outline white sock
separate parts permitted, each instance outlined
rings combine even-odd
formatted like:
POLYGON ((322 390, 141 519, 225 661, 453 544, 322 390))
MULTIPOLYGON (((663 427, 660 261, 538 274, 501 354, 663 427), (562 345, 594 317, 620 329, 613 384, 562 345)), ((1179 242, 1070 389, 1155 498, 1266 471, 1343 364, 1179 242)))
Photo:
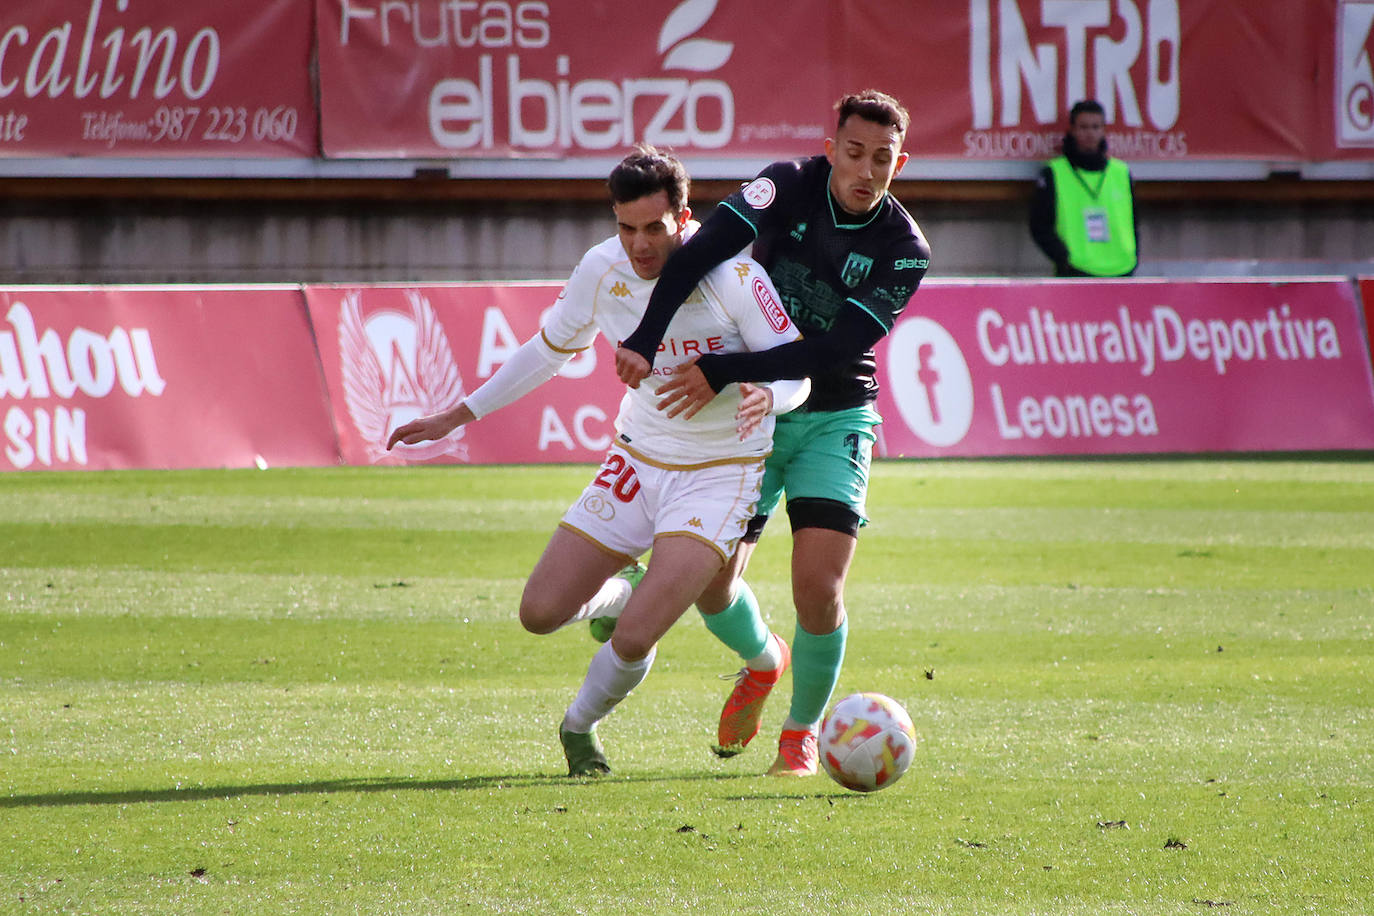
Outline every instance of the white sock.
POLYGON ((807 724, 803 723, 799 723, 789 715, 784 721, 782 728, 783 731, 809 731, 816 735, 819 731, 819 722, 815 722, 807 724))
POLYGON ((632 592, 631 582, 623 578, 613 577, 608 579, 593 597, 583 605, 578 610, 563 626, 573 623, 587 620, 598 617, 618 617, 623 610, 632 592))
POLYGON ((599 649, 590 662, 587 674, 576 697, 564 716, 563 727, 566 731, 582 734, 590 732, 597 722, 604 718, 647 676, 656 655, 656 647, 642 660, 631 662, 621 659, 608 641, 599 649))
POLYGON ((747 668, 757 671, 775 671, 782 663, 782 651, 777 640, 770 635, 765 644, 764 650, 757 656, 746 661, 747 668))

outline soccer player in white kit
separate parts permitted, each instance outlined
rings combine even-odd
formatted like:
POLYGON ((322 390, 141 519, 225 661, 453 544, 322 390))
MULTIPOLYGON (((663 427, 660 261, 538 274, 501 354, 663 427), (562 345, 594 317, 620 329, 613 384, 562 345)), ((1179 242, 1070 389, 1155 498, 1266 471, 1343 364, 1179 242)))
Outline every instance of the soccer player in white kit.
MULTIPOLYGON (((679 367, 700 355, 763 350, 800 338, 765 271, 748 257, 724 261, 702 280, 667 328, 654 374, 623 397, 615 423, 616 438, 592 481, 565 514, 526 583, 519 610, 520 623, 530 632, 546 635, 575 620, 618 616, 612 635, 592 659, 586 677, 558 729, 571 776, 594 776, 611 772, 595 728, 649 673, 657 643, 731 557, 756 507, 765 459, 771 450, 774 416, 802 404, 810 390, 807 379, 733 385, 695 414, 672 417, 657 409, 656 389, 679 367), (651 559, 638 586, 614 575, 652 547, 651 559)), ((486 382, 453 408, 400 425, 389 437, 388 447, 437 439, 516 400, 549 379, 578 352, 592 345, 598 331, 616 345, 637 326, 664 262, 696 229, 687 202, 689 179, 679 160, 648 147, 639 147, 613 170, 608 181, 618 232, 585 254, 547 314, 541 331, 524 344, 486 382)))

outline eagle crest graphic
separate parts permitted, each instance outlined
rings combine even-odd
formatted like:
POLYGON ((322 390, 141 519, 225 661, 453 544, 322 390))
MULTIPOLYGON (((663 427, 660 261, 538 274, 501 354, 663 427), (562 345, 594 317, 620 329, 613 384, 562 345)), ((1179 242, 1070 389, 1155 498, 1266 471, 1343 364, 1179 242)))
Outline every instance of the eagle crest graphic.
MULTIPOLYGON (((458 403, 465 393, 461 376, 446 335, 429 300, 416 291, 408 290, 409 314, 389 309, 379 310, 363 319, 360 290, 347 293, 341 303, 338 331, 343 392, 348 413, 370 459, 374 464, 388 455, 385 445, 391 429, 412 419, 447 409, 458 403)), ((462 461, 468 458, 461 427, 442 440, 410 446, 398 445, 393 453, 405 460, 427 460, 451 453, 462 461)))

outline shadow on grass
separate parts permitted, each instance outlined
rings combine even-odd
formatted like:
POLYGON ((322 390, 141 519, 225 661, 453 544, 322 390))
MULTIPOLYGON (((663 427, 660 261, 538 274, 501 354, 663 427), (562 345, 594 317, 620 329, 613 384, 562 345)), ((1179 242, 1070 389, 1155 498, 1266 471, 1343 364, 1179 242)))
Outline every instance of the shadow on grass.
MULTIPOLYGON (((702 774, 694 775, 614 775, 600 779, 571 778, 563 775, 526 774, 470 777, 457 779, 363 778, 301 782, 106 791, 80 791, 41 793, 0 797, 0 809, 94 805, 113 805, 197 801, 258 796, 278 796, 407 791, 465 791, 498 788, 573 785, 694 781, 726 781, 753 778, 747 774, 702 774)), ((741 801, 772 798, 820 798, 829 796, 821 794, 812 796, 739 796, 728 799, 741 801)))

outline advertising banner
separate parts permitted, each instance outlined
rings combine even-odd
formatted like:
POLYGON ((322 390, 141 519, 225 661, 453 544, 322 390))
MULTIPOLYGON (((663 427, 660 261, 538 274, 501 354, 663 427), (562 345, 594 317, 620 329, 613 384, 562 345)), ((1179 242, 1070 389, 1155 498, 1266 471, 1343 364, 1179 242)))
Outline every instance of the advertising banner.
POLYGON ((0 290, 0 470, 309 466, 337 464, 338 451, 300 290, 296 287, 244 288, 59 288, 19 287, 0 290))
MULTIPOLYGON (((533 334, 561 288, 553 283, 409 286, 0 288, 0 470, 308 466, 439 463, 596 463, 609 445, 623 388, 615 377, 611 343, 602 339, 529 395, 438 442, 384 449, 390 430, 412 418, 451 407, 493 374, 533 334)), ((1302 281, 928 281, 878 349, 881 426, 877 457, 1035 456, 1374 449, 1374 373, 1355 283, 1334 278, 1302 281)), ((1360 280, 1366 303, 1374 302, 1374 277, 1360 280)))
POLYGON ((879 453, 886 456, 1098 455, 1120 453, 1240 452, 1374 448, 1374 383, 1353 285, 1344 279, 1234 282, 1071 281, 940 283, 925 284, 891 334, 880 343, 880 410, 885 417, 879 453))
POLYGON ((615 374, 613 348, 601 337, 593 348, 573 358, 559 375, 520 400, 438 442, 384 449, 389 433, 403 422, 451 407, 491 376, 518 346, 539 331, 541 314, 553 303, 561 285, 538 283, 509 285, 381 286, 310 286, 305 289, 344 461, 351 464, 599 462, 610 443, 622 388, 615 374))
POLYGON ((1292 0, 974 0, 952 5, 917 5, 898 0, 796 0, 783 16, 761 14, 757 5, 723 0, 670 0, 633 4, 493 0, 479 5, 431 1, 317 0, 323 151, 329 157, 521 158, 532 162, 618 156, 635 141, 670 147, 689 160, 762 160, 816 154, 833 128, 832 104, 842 93, 875 86, 902 98, 914 115, 906 146, 916 158, 974 162, 1041 160, 1055 155, 1073 102, 1092 96, 1105 106, 1112 151, 1128 161, 1255 160, 1298 161, 1344 156, 1374 158, 1374 81, 1370 75, 1374 0, 1310 0, 1296 16, 1292 0))
POLYGON ((317 0, 324 154, 342 157, 389 156, 561 158, 567 156, 615 157, 640 140, 684 153, 763 157, 782 151, 817 152, 824 137, 837 78, 834 34, 844 35, 845 2, 795 0, 784 18, 762 16, 754 5, 710 0, 624 4, 495 0, 478 5, 421 0, 402 9, 379 0, 317 0), (806 78, 798 79, 797 62, 804 62, 806 78))
POLYGON ((0 157, 81 156, 167 157, 310 157, 318 153, 317 119, 310 73, 313 25, 311 3, 295 0, 237 0, 231 3, 188 3, 183 0, 7 0, 0 9, 0 157))

